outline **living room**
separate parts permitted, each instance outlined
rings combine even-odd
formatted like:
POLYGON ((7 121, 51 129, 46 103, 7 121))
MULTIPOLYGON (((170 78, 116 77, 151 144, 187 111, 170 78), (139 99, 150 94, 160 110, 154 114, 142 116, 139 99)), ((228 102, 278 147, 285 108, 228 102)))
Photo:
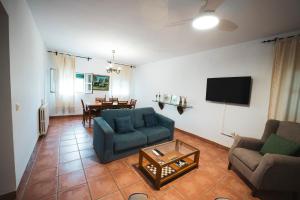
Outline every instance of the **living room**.
POLYGON ((200 199, 300 199, 299 164, 300 141, 299 74, 299 39, 300 27, 299 0, 282 1, 192 0, 183 1, 177 0, 80 1, 0 0, 1 29, 1 89, 3 93, 1 108, 1 164, 0 199, 200 199), (207 17, 212 21, 205 22, 209 27, 201 27, 201 17, 207 17))

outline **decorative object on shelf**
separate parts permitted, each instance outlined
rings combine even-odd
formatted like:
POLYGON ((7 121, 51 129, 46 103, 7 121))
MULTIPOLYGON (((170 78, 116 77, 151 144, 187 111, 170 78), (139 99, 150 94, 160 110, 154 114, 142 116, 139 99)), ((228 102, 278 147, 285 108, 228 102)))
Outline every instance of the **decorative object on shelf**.
POLYGON ((106 70, 107 70, 107 73, 111 73, 116 72, 114 73, 118 74, 120 73, 122 69, 121 67, 117 67, 116 69, 115 64, 115 50, 112 50, 112 60, 107 62, 109 63, 109 65, 106 70))
POLYGON ((163 101, 161 102, 167 103, 171 103, 171 99, 172 95, 164 94, 163 97, 163 101))
POLYGON ((180 96, 172 95, 171 100, 171 104, 178 105, 179 105, 180 100, 180 96))
POLYGON ((152 101, 155 102, 157 102, 161 110, 163 109, 165 104, 175 106, 177 107, 177 110, 179 114, 182 114, 186 108, 192 108, 192 106, 188 106, 187 103, 186 97, 180 96, 170 95, 164 94, 162 98, 163 99, 161 99, 157 97, 161 95, 156 95, 156 99, 152 101))
POLYGON ((109 78, 111 77, 103 75, 98 75, 94 74, 93 77, 93 90, 108 91, 109 89, 109 78))

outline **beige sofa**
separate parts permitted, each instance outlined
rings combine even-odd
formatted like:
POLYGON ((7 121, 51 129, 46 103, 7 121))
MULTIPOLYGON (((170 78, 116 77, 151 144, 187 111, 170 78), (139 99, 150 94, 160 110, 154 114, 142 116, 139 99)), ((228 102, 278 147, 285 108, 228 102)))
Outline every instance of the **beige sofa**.
POLYGON ((300 190, 300 153, 294 156, 290 156, 274 154, 269 154, 261 155, 259 151, 269 136, 274 133, 285 138, 296 142, 300 144, 300 124, 298 123, 286 122, 274 120, 268 120, 266 124, 262 139, 258 139, 242 137, 236 137, 234 143, 229 152, 229 161, 228 170, 232 167, 242 174, 248 181, 252 187, 254 197, 259 190, 272 191, 283 191, 292 192, 295 199, 299 198, 300 190))

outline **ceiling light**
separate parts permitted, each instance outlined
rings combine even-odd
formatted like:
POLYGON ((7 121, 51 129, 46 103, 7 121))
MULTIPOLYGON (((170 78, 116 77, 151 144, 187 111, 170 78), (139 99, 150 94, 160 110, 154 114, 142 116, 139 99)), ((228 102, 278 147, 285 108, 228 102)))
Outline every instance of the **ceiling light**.
POLYGON ((216 27, 219 23, 219 18, 217 16, 210 14, 206 14, 198 17, 193 20, 192 25, 195 29, 202 30, 212 29, 212 28, 216 27))

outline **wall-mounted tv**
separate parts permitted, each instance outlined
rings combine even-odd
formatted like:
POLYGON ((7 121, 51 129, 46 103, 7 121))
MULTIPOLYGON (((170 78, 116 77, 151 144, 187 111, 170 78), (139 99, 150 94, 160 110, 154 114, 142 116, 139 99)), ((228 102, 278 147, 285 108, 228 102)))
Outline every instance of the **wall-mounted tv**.
POLYGON ((251 93, 252 79, 250 76, 245 76, 243 77, 235 77, 213 78, 209 78, 207 79, 206 100, 209 101, 226 103, 235 104, 249 105, 251 93))

